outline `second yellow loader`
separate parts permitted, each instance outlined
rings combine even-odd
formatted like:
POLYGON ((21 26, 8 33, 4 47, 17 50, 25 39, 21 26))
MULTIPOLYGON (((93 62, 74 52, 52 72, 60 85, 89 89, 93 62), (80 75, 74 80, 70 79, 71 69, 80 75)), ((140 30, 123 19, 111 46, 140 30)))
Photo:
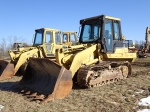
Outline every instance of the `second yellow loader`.
POLYGON ((14 75, 19 71, 22 71, 18 74, 23 74, 27 64, 30 57, 37 58, 47 58, 51 59, 55 61, 55 50, 62 47, 67 48, 67 46, 78 44, 78 38, 76 34, 77 33, 73 31, 67 32, 61 32, 60 30, 48 28, 41 28, 35 30, 35 35, 34 39, 33 44, 32 46, 24 46, 24 44, 22 43, 14 43, 14 49, 8 51, 9 55, 10 55, 11 61, 9 62, 2 60, 0 60, 0 80, 3 80, 11 78, 14 75))

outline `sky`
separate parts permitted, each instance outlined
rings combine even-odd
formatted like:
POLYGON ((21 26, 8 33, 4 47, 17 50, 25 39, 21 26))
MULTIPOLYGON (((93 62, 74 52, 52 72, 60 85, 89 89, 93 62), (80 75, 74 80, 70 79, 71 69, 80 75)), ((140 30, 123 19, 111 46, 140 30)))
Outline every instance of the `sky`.
POLYGON ((140 41, 141 40, 145 40, 145 33, 146 27, 150 27, 150 16, 149 12, 150 10, 149 6, 150 4, 150 0, 96 0, 0 0, 0 39, 4 38, 7 40, 12 37, 17 37, 18 40, 22 40, 27 43, 32 43, 34 32, 35 34, 35 29, 42 28, 44 27, 58 29, 62 31, 75 31, 79 32, 79 28, 80 24, 79 23, 80 19, 82 19, 86 18, 103 14, 106 15, 116 17, 121 19, 122 34, 126 37, 126 39, 135 41, 136 40, 140 41))

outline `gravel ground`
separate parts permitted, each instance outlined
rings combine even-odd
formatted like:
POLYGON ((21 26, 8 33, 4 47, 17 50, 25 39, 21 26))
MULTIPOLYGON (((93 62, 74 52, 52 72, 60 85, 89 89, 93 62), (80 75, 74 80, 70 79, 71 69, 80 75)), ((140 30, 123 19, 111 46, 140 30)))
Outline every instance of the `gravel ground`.
POLYGON ((102 86, 89 89, 80 89, 75 85, 70 94, 65 98, 61 100, 55 100, 44 104, 40 104, 37 102, 32 101, 32 102, 25 96, 24 96, 12 87, 23 77, 14 76, 12 79, 3 81, 0 82, 0 105, 4 106, 1 111, 4 112, 57 112, 67 112, 65 111, 74 112, 126 112, 135 112, 140 109, 149 109, 150 107, 150 106, 139 106, 138 103, 142 97, 143 98, 148 97, 150 94, 149 89, 150 91, 150 66, 148 65, 140 64, 140 62, 146 61, 150 61, 150 58, 140 59, 136 60, 136 62, 139 62, 139 65, 133 65, 133 72, 132 76, 131 76, 125 80, 122 80, 118 82, 116 82, 112 84, 102 86))

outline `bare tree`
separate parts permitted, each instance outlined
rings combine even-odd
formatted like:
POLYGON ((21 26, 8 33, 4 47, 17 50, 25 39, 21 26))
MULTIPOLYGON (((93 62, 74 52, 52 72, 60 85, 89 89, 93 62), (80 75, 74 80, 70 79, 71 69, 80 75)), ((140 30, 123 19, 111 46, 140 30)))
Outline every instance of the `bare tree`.
POLYGON ((6 49, 7 44, 5 38, 2 38, 2 40, 0 46, 0 55, 3 59, 4 57, 7 53, 5 52, 7 52, 6 49))
POLYGON ((12 49, 13 49, 13 43, 12 36, 9 36, 7 40, 8 40, 8 43, 7 50, 12 49))
POLYGON ((139 48, 139 41, 135 40, 135 48, 139 48))

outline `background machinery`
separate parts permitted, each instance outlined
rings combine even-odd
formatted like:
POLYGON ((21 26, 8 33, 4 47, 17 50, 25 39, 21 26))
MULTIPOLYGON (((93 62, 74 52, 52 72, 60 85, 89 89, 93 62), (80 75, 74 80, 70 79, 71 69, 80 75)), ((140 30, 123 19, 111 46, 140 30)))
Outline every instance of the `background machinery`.
POLYGON ((135 46, 135 42, 134 44, 133 40, 126 40, 128 44, 128 46, 129 52, 133 52, 137 53, 138 51, 138 50, 135 46))
POLYGON ((28 47, 30 46, 25 43, 17 42, 16 41, 13 45, 13 50, 18 50, 18 48, 23 47, 28 47))
POLYGON ((149 45, 148 37, 149 39, 150 30, 147 26, 146 28, 146 32, 145 41, 146 41, 144 46, 140 46, 140 48, 137 53, 137 56, 140 58, 147 58, 148 54, 146 54, 150 52, 149 45))
POLYGON ((29 97, 33 100, 42 100, 41 103, 57 99, 61 99, 67 96, 70 92, 73 84, 72 79, 77 79, 76 82, 81 88, 88 88, 92 87, 99 86, 117 81, 121 79, 125 79, 131 74, 132 70, 131 64, 136 58, 136 53, 128 53, 128 46, 126 42, 120 38, 122 38, 121 25, 120 20, 121 19, 103 15, 87 18, 80 20, 81 27, 81 31, 79 41, 80 45, 70 46, 67 48, 63 48, 57 49, 55 53, 56 59, 56 63, 49 58, 30 58, 25 73, 20 81, 16 86, 20 91, 29 97))
POLYGON ((11 60, 10 62, 4 61, 5 60, 0 60, 0 80, 2 80, 10 78, 14 75, 19 71, 20 71, 23 73, 26 67, 28 61, 30 57, 39 58, 49 58, 53 60, 55 60, 55 49, 57 49, 63 47, 67 47, 67 46, 72 44, 73 43, 78 43, 78 39, 75 32, 62 32, 62 34, 60 30, 59 30, 47 28, 43 28, 39 29, 36 29, 35 32, 35 36, 34 41, 32 46, 23 46, 23 43, 14 43, 14 48, 13 50, 9 50, 8 52, 10 56, 11 60), (67 35, 66 40, 67 38, 67 42, 63 43, 64 39, 62 37, 65 35, 67 35), (73 41, 71 43, 71 40, 75 40, 73 41), (20 47, 18 46, 21 45, 20 47))
POLYGON ((133 52, 137 53, 138 49, 136 48, 135 47, 135 43, 131 40, 126 40, 125 36, 122 35, 122 40, 126 41, 127 43, 129 52, 133 53, 131 52, 133 52))
POLYGON ((148 27, 146 27, 146 35, 145 39, 146 41, 145 45, 145 49, 149 50, 149 41, 148 40, 150 32, 150 28, 148 27))

